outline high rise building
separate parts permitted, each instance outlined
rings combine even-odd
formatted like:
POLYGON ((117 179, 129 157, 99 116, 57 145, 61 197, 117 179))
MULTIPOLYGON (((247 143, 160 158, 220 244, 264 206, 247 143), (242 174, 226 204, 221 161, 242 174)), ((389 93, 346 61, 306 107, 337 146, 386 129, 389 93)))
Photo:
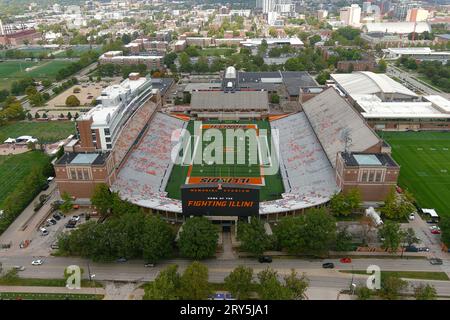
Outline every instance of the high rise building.
POLYGON ((353 4, 349 7, 345 7, 341 8, 340 13, 340 21, 345 25, 356 27, 359 27, 360 23, 361 15, 361 6, 360 8, 358 4, 353 4))

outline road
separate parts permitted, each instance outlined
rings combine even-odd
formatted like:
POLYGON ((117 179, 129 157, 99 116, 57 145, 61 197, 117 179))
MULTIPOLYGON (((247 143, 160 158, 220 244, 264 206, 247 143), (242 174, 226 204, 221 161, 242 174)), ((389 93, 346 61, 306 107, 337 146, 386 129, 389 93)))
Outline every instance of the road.
POLYGON ((419 81, 410 73, 406 72, 406 71, 392 65, 388 65, 386 71, 388 75, 393 76, 405 82, 410 87, 426 95, 440 95, 450 100, 450 94, 445 93, 438 89, 434 89, 427 85, 419 81))

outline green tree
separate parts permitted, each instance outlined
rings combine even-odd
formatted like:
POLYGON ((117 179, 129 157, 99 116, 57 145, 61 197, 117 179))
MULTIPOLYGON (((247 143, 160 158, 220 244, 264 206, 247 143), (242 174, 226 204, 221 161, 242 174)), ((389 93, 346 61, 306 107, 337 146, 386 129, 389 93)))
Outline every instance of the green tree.
POLYGON ((383 299, 390 300, 398 300, 400 297, 401 291, 402 291, 407 288, 408 284, 407 282, 397 277, 391 276, 383 277, 382 276, 381 284, 380 295, 383 299))
POLYGON ((178 294, 179 289, 180 291, 180 285, 181 283, 177 265, 170 265, 161 271, 155 279, 155 280, 147 284, 144 289, 144 295, 143 300, 175 300, 179 299, 178 294))
POLYGON ((252 278, 253 280, 253 269, 243 266, 237 266, 224 280, 226 289, 238 300, 244 300, 249 299, 251 292, 253 288, 252 278))
POLYGON ((351 234, 347 231, 347 228, 344 228, 344 229, 337 232, 336 237, 336 245, 335 250, 338 251, 351 251, 352 247, 352 238, 351 234))
POLYGON ((257 276, 259 280, 258 291, 259 298, 262 300, 290 300, 294 298, 294 294, 278 280, 278 276, 277 271, 268 268, 260 272, 259 272, 257 276))
POLYGON ((403 195, 397 194, 394 186, 390 191, 385 201, 384 206, 380 210, 387 218, 394 219, 404 219, 411 213, 416 209, 412 203, 412 197, 407 191, 403 195))
POLYGON ((188 266, 181 277, 180 286, 180 298, 184 300, 204 300, 208 298, 212 291, 210 285, 208 281, 208 268, 204 265, 196 261, 188 266))
POLYGON ((382 240, 382 247, 386 249, 390 252, 396 252, 401 245, 405 235, 401 229, 400 224, 392 221, 388 221, 379 229, 378 233, 379 237, 384 240, 382 240))
POLYGON ((377 71, 379 73, 385 73, 387 69, 387 64, 385 60, 383 59, 382 59, 378 62, 377 71))
POLYGON ((67 97, 65 103, 67 107, 75 107, 80 106, 80 102, 78 98, 74 95, 71 95, 67 97))
POLYGON ((209 220, 204 217, 194 217, 189 219, 183 224, 182 229, 179 235, 178 245, 181 255, 184 257, 195 259, 204 259, 212 256, 215 254, 218 238, 218 230, 209 220))
POLYGON ((286 288, 290 290, 292 292, 293 298, 293 299, 298 300, 302 300, 307 298, 306 295, 306 291, 309 285, 309 281, 303 273, 300 277, 297 273, 296 273, 294 269, 292 269, 290 274, 284 277, 285 284, 286 288))
POLYGON ((67 213, 71 210, 72 210, 73 206, 73 202, 71 197, 70 196, 67 192, 64 192, 61 197, 64 202, 61 204, 60 209, 62 212, 66 214, 67 213))
POLYGON ((413 228, 408 228, 403 234, 404 238, 403 240, 409 248, 410 247, 413 246, 412 245, 420 243, 421 240, 417 237, 413 228))
POLYGON ((270 102, 274 104, 279 104, 280 102, 280 96, 278 94, 274 93, 272 94, 271 94, 270 98, 270 102))
POLYGON ((435 300, 437 296, 436 289, 430 284, 420 284, 414 287, 414 296, 416 300, 435 300))
POLYGON ((268 249, 270 242, 269 236, 266 233, 264 226, 264 222, 259 219, 255 217, 251 217, 250 223, 240 222, 238 224, 238 238, 241 243, 240 249, 247 252, 257 255, 261 255, 264 251, 268 249))
POLYGON ((361 195, 358 189, 354 188, 346 193, 340 192, 342 193, 337 193, 333 195, 330 201, 330 207, 331 211, 334 215, 338 215, 347 216, 351 214, 360 208, 361 202, 361 195))
POLYGON ((94 189, 93 196, 92 194, 91 201, 92 205, 94 205, 97 211, 101 216, 106 217, 110 212, 111 211, 113 202, 112 194, 107 185, 103 183, 99 184, 97 184, 94 189))
POLYGON ((174 235, 169 225, 159 217, 155 216, 148 216, 144 221, 144 228, 142 236, 143 250, 143 258, 148 262, 155 262, 161 259, 168 257, 173 251, 173 247, 174 235))
POLYGON ((292 217, 286 217, 281 219, 274 231, 279 244, 283 248, 287 249, 288 252, 296 254, 301 253, 306 253, 320 255, 328 251, 331 244, 335 241, 336 235, 336 220, 323 209, 310 209, 303 215, 292 217))

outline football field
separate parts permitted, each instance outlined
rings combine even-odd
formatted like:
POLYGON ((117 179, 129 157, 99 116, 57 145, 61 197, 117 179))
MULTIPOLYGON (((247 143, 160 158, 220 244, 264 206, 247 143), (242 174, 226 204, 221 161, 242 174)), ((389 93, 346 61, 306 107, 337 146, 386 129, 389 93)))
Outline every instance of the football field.
POLYGON ((271 149, 270 142, 270 124, 266 121, 248 121, 237 122, 233 121, 223 122, 213 121, 203 122, 199 128, 202 139, 194 135, 194 122, 190 122, 187 129, 192 135, 188 143, 191 161, 182 165, 174 165, 166 190, 172 198, 180 198, 180 188, 182 184, 217 183, 247 184, 260 186, 260 197, 262 201, 280 198, 284 189, 280 173, 269 175, 265 175, 263 170, 272 164, 268 153, 271 149), (241 130, 248 134, 245 136, 230 136, 234 130, 241 130), (219 133, 222 138, 217 144, 215 133, 219 133), (193 160, 199 157, 201 159, 200 163, 193 160), (205 154, 211 155, 211 159, 204 157, 205 154), (249 136, 254 137, 259 139, 250 139, 249 136))
POLYGON ((444 132, 379 132, 379 135, 383 138, 391 145, 393 157, 401 167, 399 182, 400 187, 410 190, 422 208, 435 208, 440 216, 450 216, 450 133, 444 132))

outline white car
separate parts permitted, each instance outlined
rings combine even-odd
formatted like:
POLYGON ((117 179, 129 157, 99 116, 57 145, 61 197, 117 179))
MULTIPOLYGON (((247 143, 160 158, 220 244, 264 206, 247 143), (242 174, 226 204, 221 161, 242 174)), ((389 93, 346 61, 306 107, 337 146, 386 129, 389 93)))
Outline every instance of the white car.
POLYGON ((80 216, 74 215, 76 216, 72 216, 71 219, 73 221, 78 222, 80 220, 80 216))
POLYGON ((410 219, 408 220, 415 220, 415 212, 414 212, 410 214, 408 218, 410 219))
POLYGON ((436 230, 440 231, 440 227, 436 226, 431 226, 429 227, 431 231, 436 230))
POLYGON ((41 259, 36 259, 38 260, 33 260, 31 263, 31 265, 36 266, 42 265, 43 264, 43 260, 41 259))

